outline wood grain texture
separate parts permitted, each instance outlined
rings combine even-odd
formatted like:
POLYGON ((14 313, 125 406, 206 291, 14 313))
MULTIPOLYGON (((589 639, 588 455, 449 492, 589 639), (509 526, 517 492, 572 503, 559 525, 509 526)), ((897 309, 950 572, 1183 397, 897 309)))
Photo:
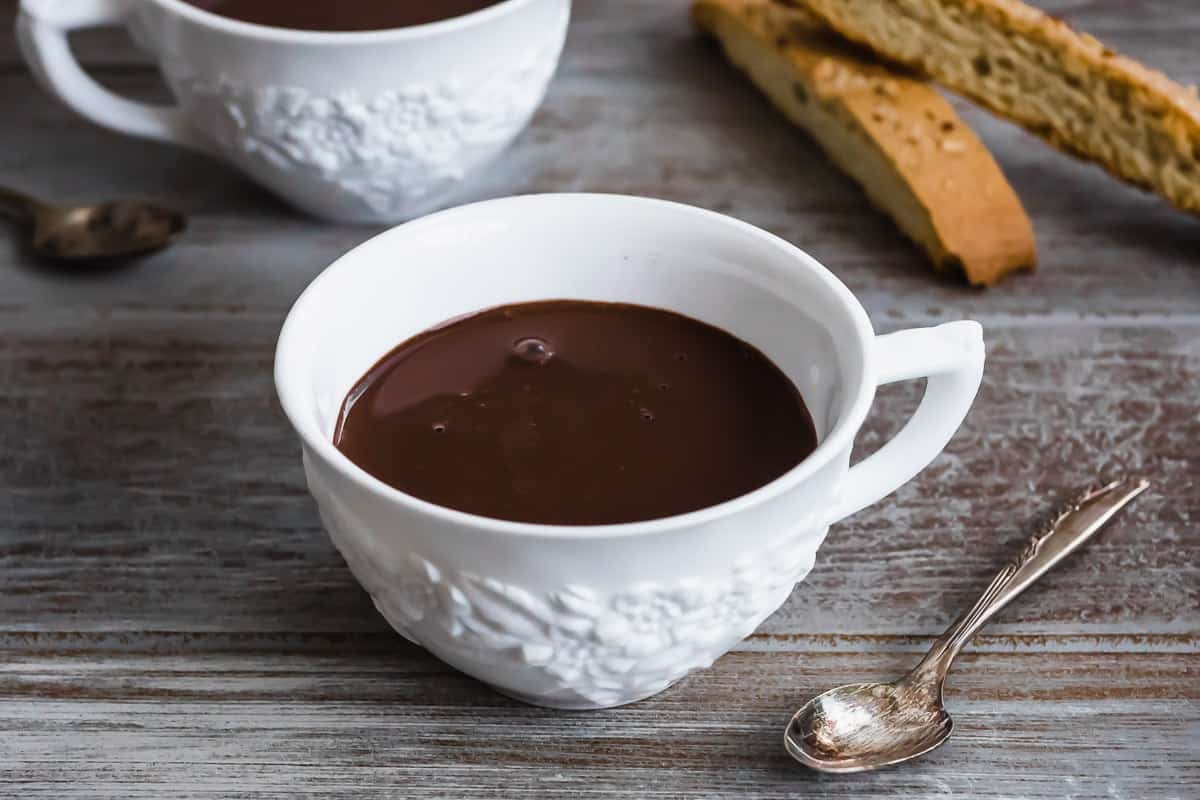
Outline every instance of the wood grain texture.
MULTIPOLYGON (((389 632, 324 535, 303 486, 296 444, 275 402, 270 372, 275 335, 291 301, 327 263, 374 231, 318 224, 299 216, 230 170, 193 154, 109 135, 71 116, 33 86, 8 35, 0 35, 0 180, 62 199, 147 194, 190 212, 194 225, 180 247, 125 270, 80 277, 36 267, 9 236, 0 241, 0 798, 302 797, 727 797, 1200 798, 1200 248, 1200 224, 956 100, 994 152, 1032 214, 1042 252, 1042 270, 981 293, 931 274, 919 254, 686 24, 686 0, 578 0, 568 48, 544 108, 499 166, 464 191, 464 200, 531 191, 588 190, 645 193, 721 210, 767 228, 814 252, 860 296, 880 331, 970 316, 984 322, 990 361, 976 408, 945 454, 901 492, 833 529, 813 571, 784 607, 730 655, 661 696, 622 710, 573 715, 520 706, 457 674, 389 632), (911 768, 861 777, 821 778, 790 764, 779 742, 789 710, 810 694, 843 681, 889 677, 913 661, 1054 504, 1102 473, 1142 471, 1155 485, 1114 525, 1001 616, 956 667, 947 698, 959 726, 951 745, 911 768)), ((1056 0, 1045 7, 1185 82, 1200 82, 1200 6, 1190 1, 1056 0)), ((82 35, 77 46, 107 84, 142 97, 162 92, 151 69, 111 32, 82 35)), ((910 383, 883 390, 856 447, 861 456, 893 435, 915 404, 921 388, 910 383)), ((15 0, 0 0, 0 14, 12 18, 15 0)))

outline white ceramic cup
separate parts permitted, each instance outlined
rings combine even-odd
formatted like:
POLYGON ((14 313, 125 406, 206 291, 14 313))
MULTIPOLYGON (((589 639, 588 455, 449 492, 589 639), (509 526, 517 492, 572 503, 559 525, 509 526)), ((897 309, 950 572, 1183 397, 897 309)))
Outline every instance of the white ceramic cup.
POLYGON ((623 196, 562 194, 508 198, 451 209, 388 231, 334 262, 299 298, 284 324, 276 355, 276 381, 283 408, 301 438, 307 479, 325 525, 350 567, 393 627, 443 660, 511 696, 539 705, 577 709, 609 707, 646 698, 725 653, 779 607, 808 572, 830 524, 878 500, 910 479, 939 453, 963 420, 981 382, 984 354, 980 325, 969 320, 875 337, 865 312, 846 287, 809 255, 773 235, 722 215, 669 202, 623 196), (815 452, 784 476, 745 496, 695 512, 653 521, 607 526, 548 526, 495 520, 440 507, 390 488, 351 463, 330 442, 344 395, 369 367, 400 342, 447 319, 501 304, 556 298, 631 302, 670 309, 725 329, 759 348, 796 383, 811 410, 821 442, 815 452), (881 383, 928 377, 925 397, 904 429, 874 454, 850 468, 850 447, 881 383))
POLYGON ((185 145, 223 158, 296 206, 318 217, 347 222, 397 222, 445 205, 467 175, 494 158, 523 129, 541 101, 562 52, 571 0, 508 0, 476 12, 430 24, 371 32, 315 32, 264 27, 222 17, 178 0, 21 0, 17 29, 24 56, 41 82, 67 105, 94 122, 123 133, 185 145), (85 73, 70 51, 66 35, 75 29, 122 25, 157 61, 178 103, 168 108, 133 102, 105 89, 85 73))

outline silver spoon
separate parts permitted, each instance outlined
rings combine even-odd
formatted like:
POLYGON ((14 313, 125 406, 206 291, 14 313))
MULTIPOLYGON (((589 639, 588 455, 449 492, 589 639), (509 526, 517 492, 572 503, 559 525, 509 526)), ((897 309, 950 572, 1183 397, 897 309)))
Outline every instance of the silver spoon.
POLYGON ((1001 609, 1057 563, 1081 545, 1150 484, 1144 479, 1128 478, 1082 495, 1030 540, 1024 550, 997 575, 974 606, 961 616, 935 643, 923 660, 907 675, 891 683, 846 685, 833 689, 809 701, 792 718, 785 733, 785 745, 791 756, 813 769, 834 773, 862 772, 909 761, 936 749, 951 735, 953 723, 943 704, 943 684, 953 661, 963 647, 1001 609))
POLYGON ((14 190, 0 187, 0 216, 6 216, 31 229, 31 247, 37 255, 51 260, 75 262, 115 261, 137 257, 163 248, 171 244, 186 227, 186 218, 178 212, 141 202, 123 201, 86 206, 62 207, 52 206, 14 190))

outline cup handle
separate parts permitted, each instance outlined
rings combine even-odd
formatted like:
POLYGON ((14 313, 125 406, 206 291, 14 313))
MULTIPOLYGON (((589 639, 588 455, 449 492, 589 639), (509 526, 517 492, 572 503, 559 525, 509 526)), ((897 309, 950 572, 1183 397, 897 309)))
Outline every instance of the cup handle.
POLYGON ((84 28, 126 25, 140 0, 22 0, 17 25, 17 33, 23 55, 37 78, 45 88, 67 105, 88 119, 100 125, 125 134, 183 145, 203 150, 203 146, 187 126, 177 108, 147 104, 129 100, 107 90, 85 72, 70 49, 67 33, 84 28))
POLYGON ((943 450, 968 413, 981 383, 985 356, 981 325, 973 321, 959 321, 928 328, 907 330, 877 337, 873 343, 878 385, 924 377, 928 379, 924 396, 913 416, 897 435, 877 451, 849 469, 841 494, 829 522, 847 517, 887 496, 920 472, 943 450))

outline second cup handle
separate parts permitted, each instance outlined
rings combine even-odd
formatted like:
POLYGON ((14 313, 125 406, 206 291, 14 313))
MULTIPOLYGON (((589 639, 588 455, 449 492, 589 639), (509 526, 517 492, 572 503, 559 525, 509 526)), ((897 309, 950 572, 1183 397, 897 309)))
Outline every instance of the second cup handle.
POLYGON ((960 321, 929 328, 907 330, 877 337, 874 342, 878 385, 924 377, 928 379, 924 396, 913 416, 896 436, 873 454, 851 467, 845 479, 841 495, 830 517, 831 522, 847 517, 887 496, 920 472, 943 450, 968 413, 981 383, 985 356, 981 325, 972 321, 960 321))
POLYGON ((121 133, 204 149, 202 145, 186 125, 178 109, 132 101, 107 90, 85 72, 71 51, 67 37, 70 31, 93 27, 124 26, 140 0, 22 0, 17 25, 17 32, 23 55, 40 82, 64 103, 93 122, 121 133))

